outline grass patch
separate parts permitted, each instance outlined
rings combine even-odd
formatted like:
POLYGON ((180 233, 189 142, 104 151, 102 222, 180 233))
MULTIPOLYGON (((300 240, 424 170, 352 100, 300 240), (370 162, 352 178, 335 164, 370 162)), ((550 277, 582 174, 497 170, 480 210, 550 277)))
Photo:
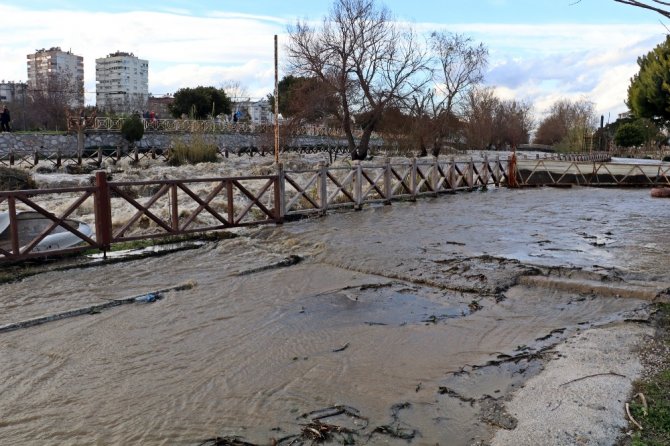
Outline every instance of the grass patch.
POLYGON ((172 166, 178 166, 186 164, 194 164, 206 162, 218 162, 218 149, 216 144, 207 141, 202 134, 191 134, 190 140, 181 140, 176 142, 169 153, 168 164, 172 166))
POLYGON ((634 396, 641 392, 645 397, 649 408, 646 412, 641 400, 637 397, 630 403, 631 415, 642 425, 643 430, 635 432, 629 440, 622 443, 637 446, 665 446, 670 445, 670 304, 659 304, 655 319, 657 331, 655 342, 654 352, 660 352, 661 357, 656 360, 662 365, 650 376, 634 383, 634 396))

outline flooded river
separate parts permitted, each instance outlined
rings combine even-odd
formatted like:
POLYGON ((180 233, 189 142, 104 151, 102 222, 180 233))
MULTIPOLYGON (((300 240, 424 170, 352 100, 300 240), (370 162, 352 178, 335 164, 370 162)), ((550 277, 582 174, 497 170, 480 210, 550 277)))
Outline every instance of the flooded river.
POLYGON ((44 273, 0 286, 0 326, 190 282, 196 285, 188 290, 167 292, 159 302, 131 304, 0 334, 0 444, 99 444, 198 445, 211 438, 236 436, 256 444, 290 444, 312 418, 349 429, 348 437, 363 444, 434 444, 465 445, 489 438, 493 428, 506 420, 487 420, 487 409, 542 369, 543 354, 553 345, 586 328, 637 316, 649 303, 631 298, 600 296, 588 292, 517 285, 520 275, 553 274, 616 284, 670 282, 667 266, 670 237, 670 202, 650 199, 648 190, 570 189, 489 190, 395 204, 245 231, 237 237, 165 256, 44 273))

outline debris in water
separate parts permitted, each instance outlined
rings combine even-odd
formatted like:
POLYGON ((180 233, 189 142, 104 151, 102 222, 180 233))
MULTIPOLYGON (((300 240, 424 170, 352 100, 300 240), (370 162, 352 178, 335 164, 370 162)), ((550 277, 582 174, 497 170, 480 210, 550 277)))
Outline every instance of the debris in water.
POLYGON ((240 437, 234 436, 229 436, 225 437, 217 437, 209 439, 204 440, 199 446, 258 446, 254 444, 244 441, 240 437))
POLYGON ((345 345, 339 348, 333 350, 331 351, 335 353, 337 352, 341 352, 345 350, 349 347, 349 343, 346 343, 345 345))
POLYGON ((479 302, 475 300, 472 300, 470 304, 468 304, 468 308, 469 308, 471 312, 474 312, 482 309, 483 308, 479 302))
POLYGON ((299 263, 303 260, 303 257, 296 255, 291 255, 279 261, 272 264, 246 270, 239 272, 238 276, 248 275, 269 270, 287 267, 293 266, 299 263))
POLYGON ((163 295, 159 293, 150 293, 137 297, 133 300, 138 303, 152 303, 163 298, 163 295))

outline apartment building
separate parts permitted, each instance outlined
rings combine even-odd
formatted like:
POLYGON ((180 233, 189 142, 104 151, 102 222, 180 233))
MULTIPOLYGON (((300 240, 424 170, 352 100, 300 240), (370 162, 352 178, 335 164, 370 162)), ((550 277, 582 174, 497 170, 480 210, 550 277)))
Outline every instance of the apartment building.
POLYGON ((27 83, 9 81, 8 83, 3 80, 0 83, 0 104, 16 102, 22 102, 25 100, 27 89, 27 83))
POLYGON ((136 57, 131 53, 117 51, 103 58, 96 59, 96 108, 104 112, 127 114, 137 111, 142 111, 146 110, 148 98, 148 61, 136 57))
POLYGON ((27 55, 27 62, 28 86, 29 94, 62 98, 71 108, 84 107, 84 68, 83 57, 75 55, 70 51, 62 51, 60 47, 53 47, 49 49, 41 49, 32 54, 27 55))

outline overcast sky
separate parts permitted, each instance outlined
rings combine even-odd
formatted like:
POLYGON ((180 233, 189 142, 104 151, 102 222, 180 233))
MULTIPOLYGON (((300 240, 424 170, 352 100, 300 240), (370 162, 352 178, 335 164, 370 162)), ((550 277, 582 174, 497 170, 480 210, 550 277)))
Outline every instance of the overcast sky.
MULTIPOLYGON (((273 57, 273 35, 279 34, 281 66, 281 45, 286 42, 286 28, 298 19, 319 20, 327 13, 333 1, 313 0, 124 1, 25 0, 20 2, 0 1, 0 79, 22 81, 27 79, 26 55, 38 49, 57 46, 84 57, 87 104, 95 102, 95 59, 116 51, 130 52, 149 61, 149 91, 156 96, 175 92, 178 88, 202 85, 222 87, 227 81, 238 81, 250 96, 260 98, 271 92, 274 84, 273 57)), ((661 21, 660 15, 607 0, 388 0, 384 2, 399 20, 411 22, 421 32, 441 30, 466 34, 489 47, 490 63, 485 81, 496 88, 500 97, 532 101, 539 115, 558 98, 587 99, 595 102, 597 111, 610 121, 627 108, 624 103, 630 78, 637 72, 636 60, 664 40, 669 23, 661 21)))

